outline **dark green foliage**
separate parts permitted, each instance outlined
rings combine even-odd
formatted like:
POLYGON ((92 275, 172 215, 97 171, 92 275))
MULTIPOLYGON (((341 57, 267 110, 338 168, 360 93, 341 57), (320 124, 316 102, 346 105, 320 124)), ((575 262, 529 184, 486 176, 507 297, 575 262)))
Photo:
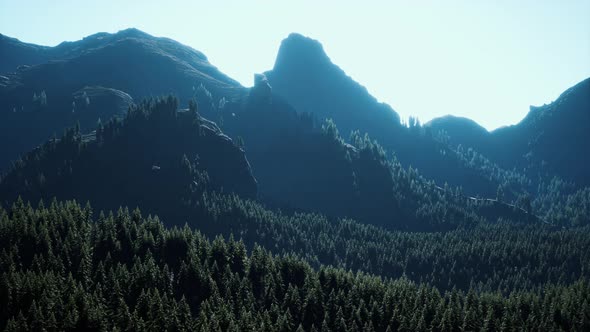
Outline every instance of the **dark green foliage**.
POLYGON ((320 215, 300 213, 289 215, 268 211, 257 203, 243 200, 233 196, 206 195, 201 206, 208 207, 209 212, 189 224, 212 236, 219 234, 240 236, 249 248, 257 243, 277 254, 294 254, 303 258, 315 267, 330 265, 346 269, 357 270, 394 278, 404 275, 411 280, 426 282, 441 289, 451 289, 455 287, 466 290, 472 287, 482 291, 500 291, 506 294, 516 290, 538 289, 548 284, 559 283, 569 283, 586 276, 590 270, 590 256, 585 248, 590 248, 589 228, 560 229, 546 224, 517 224, 502 222, 491 224, 484 223, 452 231, 429 233, 387 231, 378 227, 360 224, 352 220, 330 220, 320 215))
POLYGON ((503 296, 498 292, 450 291, 442 293, 430 286, 414 283, 404 278, 392 280, 326 267, 314 270, 306 263, 290 256, 275 256, 256 246, 250 255, 235 249, 243 246, 241 241, 216 239, 211 243, 199 233, 185 228, 167 229, 156 219, 123 209, 93 221, 92 211, 73 203, 54 203, 34 209, 19 200, 10 211, 0 210, 0 322, 0 327, 8 330, 153 330, 196 331, 259 330, 342 331, 443 330, 478 329, 552 330, 556 329, 584 331, 590 328, 588 316, 590 287, 584 277, 568 285, 548 285, 542 289, 503 296), (79 270, 86 270, 93 277, 85 279, 79 270), (237 258, 246 264, 237 266, 230 263, 237 258))
POLYGON ((0 197, 3 202, 13 200, 17 194, 34 201, 56 197, 63 199, 89 200, 102 209, 114 209, 121 205, 146 207, 147 211, 175 220, 186 220, 183 207, 192 205, 206 190, 235 193, 252 198, 256 197, 257 186, 243 152, 212 123, 200 118, 196 112, 177 112, 177 99, 171 97, 150 100, 130 109, 124 120, 114 119, 105 124, 99 123, 96 132, 89 135, 82 135, 77 127, 66 131, 62 139, 52 140, 25 156, 0 182, 0 197))
MULTIPOLYGON (((256 75, 255 86, 249 91, 215 70, 202 54, 172 42, 131 30, 84 40, 94 51, 71 55, 76 60, 31 67, 5 77, 0 102, 11 107, 0 115, 6 157, 71 121, 76 126, 24 156, 0 180, 0 205, 13 207, 7 211, 0 207, 0 329, 12 330, 296 331, 434 331, 589 330, 590 190, 556 177, 571 169, 576 179, 587 175, 586 165, 587 153, 570 158, 580 145, 563 147, 563 142, 585 143, 588 121, 576 108, 588 102, 578 86, 524 120, 525 131, 504 130, 504 144, 510 150, 503 158, 518 157, 515 163, 483 150, 458 146, 446 131, 434 131, 413 117, 406 126, 387 105, 380 104, 327 59, 318 43, 289 61, 305 59, 318 70, 299 71, 278 60, 272 75, 277 83, 286 73, 289 96, 303 113, 298 113, 275 93, 264 75, 256 75), (91 78, 114 84, 148 64, 152 69, 142 82, 129 81, 125 88, 138 96, 150 91, 175 91, 189 102, 187 110, 179 110, 175 97, 151 99, 129 109, 125 116, 102 122, 131 104, 131 96, 116 89, 77 86, 91 78), (74 202, 43 204, 53 198, 92 202, 99 209, 118 212, 94 214, 88 203, 84 208, 74 202), (571 133, 550 124, 556 111, 566 113, 571 133), (78 73, 66 85, 48 84, 47 78, 66 72, 78 73), (127 57, 115 63, 96 63, 96 59, 114 59, 123 50, 127 57), (96 123, 96 131, 84 136, 80 131, 96 123), (35 210, 17 195, 31 201, 42 201, 35 210), (116 95, 114 103, 101 101, 103 95, 116 95), (43 121, 39 132, 16 125, 36 126, 43 121), (235 138, 236 144, 221 132, 218 125, 235 138), (351 136, 343 140, 336 124, 351 136), (555 163, 556 158, 565 158, 564 167, 555 163), (118 206, 142 207, 132 211, 118 206)), ((464 137, 483 134, 471 124, 464 137)))

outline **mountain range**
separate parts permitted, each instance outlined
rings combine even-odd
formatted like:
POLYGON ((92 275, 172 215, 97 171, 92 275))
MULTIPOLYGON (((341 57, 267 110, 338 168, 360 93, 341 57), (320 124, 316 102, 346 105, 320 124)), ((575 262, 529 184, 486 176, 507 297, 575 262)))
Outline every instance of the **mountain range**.
POLYGON ((63 330, 338 331, 590 330, 589 308, 590 188, 589 156, 590 78, 568 89, 553 103, 533 108, 520 123, 489 132, 472 120, 448 115, 423 124, 413 118, 404 122, 391 106, 381 103, 330 60, 320 42, 294 32, 281 43, 273 69, 254 75, 254 85, 248 89, 218 70, 201 52, 170 39, 154 37, 134 28, 112 34, 101 33, 53 47, 28 44, 0 34, 0 304, 0 330, 63 330))
POLYGON ((526 169, 530 172, 541 173, 548 176, 555 175, 582 185, 589 185, 589 180, 586 166, 589 160, 587 149, 588 135, 590 128, 590 79, 587 79, 564 91, 554 102, 539 107, 531 106, 530 111, 524 119, 516 125, 503 127, 491 132, 487 131, 472 121, 451 116, 443 118, 435 119, 426 124, 434 130, 446 132, 452 145, 461 145, 475 149, 506 168, 526 169))
POLYGON ((424 126, 413 119, 406 125, 389 105, 380 103, 362 86, 331 61, 318 41, 293 33, 281 43, 273 69, 258 77, 253 88, 245 88, 216 69, 201 52, 166 38, 157 38, 135 29, 127 29, 114 34, 99 33, 75 42, 65 42, 55 47, 32 45, 4 36, 0 40, 3 52, 0 98, 2 126, 3 169, 9 169, 9 160, 16 161, 18 156, 77 123, 82 133, 92 131, 100 123, 115 117, 124 118, 128 108, 145 98, 170 94, 176 95, 181 106, 194 99, 200 115, 217 123, 220 129, 241 142, 252 165, 252 173, 258 179, 259 195, 272 204, 284 207, 319 211, 333 215, 346 215, 361 219, 384 219, 391 211, 388 199, 378 204, 376 197, 393 196, 389 189, 375 192, 377 183, 387 184, 395 167, 416 172, 434 187, 460 187, 467 197, 496 197, 499 187, 507 204, 525 196, 540 196, 539 187, 548 185, 554 177, 575 183, 575 188, 583 188, 589 179, 584 164, 589 155, 583 152, 588 133, 589 79, 569 89, 553 103, 539 108, 534 107, 521 123, 489 133, 473 121, 449 116, 432 120, 424 126), (383 152, 371 153, 383 171, 356 166, 360 146, 373 146, 374 141, 383 152), (345 201, 358 202, 365 196, 369 205, 359 211, 345 201), (374 177, 383 174, 364 187, 360 179, 374 177))

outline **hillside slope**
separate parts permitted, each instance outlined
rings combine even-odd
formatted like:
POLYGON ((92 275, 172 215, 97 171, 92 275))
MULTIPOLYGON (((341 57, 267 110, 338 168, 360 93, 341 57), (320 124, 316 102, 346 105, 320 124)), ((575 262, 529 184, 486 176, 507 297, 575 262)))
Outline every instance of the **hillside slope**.
POLYGON ((516 168, 524 171, 535 180, 538 176, 550 178, 556 176, 576 183, 581 186, 590 186, 590 173, 587 166, 590 161, 590 151, 588 147, 590 140, 590 77, 565 91, 554 102, 538 107, 531 106, 530 111, 525 118, 516 125, 500 128, 489 133, 474 123, 467 124, 464 119, 454 118, 442 118, 436 119, 427 124, 434 132, 444 131, 449 137, 450 141, 453 145, 460 145, 473 148, 504 167, 509 169, 516 168))
MULTIPOLYGON (((182 104, 186 105, 201 84, 207 87, 218 100, 224 97, 228 99, 236 98, 244 94, 245 90, 239 83, 223 74, 209 62, 205 55, 187 46, 166 38, 157 38, 135 29, 127 29, 114 34, 100 33, 87 37, 80 41, 63 43, 53 48, 25 44, 13 39, 1 38, 0 44, 10 42, 11 47, 1 47, 7 57, 0 57, 0 67, 14 66, 11 59, 22 59, 23 65, 0 75, 0 121, 3 127, 0 148, 5 152, 0 158, 0 169, 6 168, 10 160, 16 160, 19 155, 40 144, 55 133, 60 134, 65 128, 74 126, 77 120, 83 131, 94 128, 99 118, 106 122, 120 106, 94 108, 95 112, 88 112, 77 99, 77 92, 89 87, 98 86, 113 90, 118 90, 136 100, 171 93, 179 97, 182 104), (7 141, 18 141, 17 146, 9 147, 7 141), (35 128, 35 130, 23 130, 27 128, 35 128)), ((96 99, 91 95, 82 102, 92 105, 96 99)))
POLYGON ((246 198, 257 198, 257 184, 243 151, 239 148, 212 123, 200 117, 193 111, 177 112, 178 101, 172 97, 150 100, 132 108, 123 120, 114 119, 104 125, 100 124, 95 132, 83 136, 77 128, 68 130, 62 138, 51 140, 28 154, 11 169, 0 181, 0 201, 10 204, 19 196, 34 201, 42 199, 47 201, 55 197, 62 199, 74 199, 84 202, 90 199, 99 209, 115 209, 121 204, 144 207, 147 211, 174 220, 186 220, 186 215, 174 215, 177 211, 184 212, 184 206, 197 201, 204 192, 234 193, 246 198))

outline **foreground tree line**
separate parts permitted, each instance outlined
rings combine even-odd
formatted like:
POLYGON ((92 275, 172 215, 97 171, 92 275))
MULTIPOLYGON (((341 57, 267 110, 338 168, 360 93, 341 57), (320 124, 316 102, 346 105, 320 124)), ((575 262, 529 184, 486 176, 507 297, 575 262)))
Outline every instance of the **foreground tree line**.
MULTIPOLYGON (((549 283, 528 291, 513 291, 509 293, 451 289, 443 292, 425 283, 416 283, 405 278, 391 279, 325 266, 315 269, 295 255, 275 255, 255 244, 250 251, 244 241, 217 237, 212 242, 199 232, 188 228, 167 228, 155 217, 143 217, 140 212, 121 209, 119 213, 95 216, 89 206, 83 207, 73 202, 42 204, 35 209, 19 200, 8 210, 0 210, 0 304, 0 327, 8 331, 25 330, 71 330, 271 331, 368 331, 539 330, 590 330, 590 286, 586 280, 587 264, 573 283, 549 283)), ((503 239, 506 245, 518 237, 503 239)), ((559 239, 548 237, 547 245, 559 239)))

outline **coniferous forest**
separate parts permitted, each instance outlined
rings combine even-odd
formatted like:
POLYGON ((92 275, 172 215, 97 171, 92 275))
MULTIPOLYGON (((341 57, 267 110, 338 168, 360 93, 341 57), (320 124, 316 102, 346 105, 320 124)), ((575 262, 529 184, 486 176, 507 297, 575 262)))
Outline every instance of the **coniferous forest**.
MULTIPOLYGON (((316 268, 293 253, 275 254, 256 244, 249 249, 245 241, 217 236, 212 240, 187 226, 168 228, 156 217, 144 217, 139 210, 119 209, 117 213, 95 215, 89 204, 84 207, 72 201, 41 203, 35 209, 19 200, 9 211, 0 211, 0 232, 2 247, 1 301, 6 304, 0 314, 6 330, 108 330, 235 331, 239 330, 272 331, 307 330, 311 331, 476 330, 586 330, 590 328, 589 309, 590 284, 581 275, 589 269, 588 253, 579 249, 559 257, 545 251, 551 244, 566 239, 568 246, 555 251, 587 247, 588 234, 533 232, 515 237, 522 244, 512 248, 507 245, 514 237, 509 228, 493 227, 468 233, 448 235, 441 241, 457 243, 448 257, 438 258, 453 265, 443 265, 440 272, 422 262, 430 260, 436 245, 416 245, 414 241, 434 240, 429 236, 391 235, 397 243, 409 243, 405 260, 400 277, 391 278, 322 265, 316 268), (467 270, 477 269, 490 263, 522 266, 500 275, 501 280, 483 285, 481 281, 461 282, 461 275, 467 270), (447 277, 450 284, 437 288, 425 282, 416 282, 407 277, 430 270, 433 281, 447 277), (465 247, 474 246, 472 235, 487 238, 478 244, 479 258, 465 247), (526 268, 540 258, 558 267, 526 268), (527 262, 505 257, 507 248, 527 262), (498 233, 495 242, 483 235, 485 231, 498 233), (513 273, 514 282, 501 278, 513 273), (571 271, 571 276, 560 274, 565 268, 571 271), (538 245, 543 253, 533 252, 538 245), (467 259, 468 267, 458 262, 467 259)), ((353 249, 353 254, 371 256, 375 247, 353 249)), ((296 235, 286 231, 281 235, 287 237, 296 235)), ((485 272, 495 278, 496 271, 485 272)))
POLYGON ((319 42, 294 33, 281 43, 274 69, 255 76, 254 86, 247 89, 215 68, 201 52, 166 38, 154 37, 133 28, 114 34, 101 33, 54 47, 43 47, 0 35, 0 47, 9 56, 0 58, 0 284, 0 330, 17 331, 590 331, 590 173, 589 168, 590 78, 570 88, 549 105, 532 109, 519 124, 489 132, 470 120, 448 116, 423 124, 412 117, 406 124, 390 106, 379 102, 330 60, 319 42))

